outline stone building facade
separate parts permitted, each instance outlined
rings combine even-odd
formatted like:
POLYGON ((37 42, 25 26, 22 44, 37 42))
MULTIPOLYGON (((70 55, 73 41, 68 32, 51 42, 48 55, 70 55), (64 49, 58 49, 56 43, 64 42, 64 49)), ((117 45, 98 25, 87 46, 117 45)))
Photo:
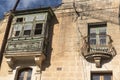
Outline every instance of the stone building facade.
MULTIPOLYGON (((11 26, 8 38, 7 39, 6 47, 4 51, 3 56, 1 63, 0 72, 0 80, 119 80, 120 68, 120 52, 119 54, 120 48, 119 44, 120 42, 120 23, 119 17, 120 13, 119 12, 120 4, 119 0, 103 0, 105 1, 97 0, 63 0, 61 6, 54 8, 42 8, 29 10, 25 10, 17 11, 13 13, 14 17, 11 26), (22 28, 20 28, 22 24, 22 28)), ((0 46, 1 48, 4 36, 9 15, 6 15, 0 24, 0 46)))

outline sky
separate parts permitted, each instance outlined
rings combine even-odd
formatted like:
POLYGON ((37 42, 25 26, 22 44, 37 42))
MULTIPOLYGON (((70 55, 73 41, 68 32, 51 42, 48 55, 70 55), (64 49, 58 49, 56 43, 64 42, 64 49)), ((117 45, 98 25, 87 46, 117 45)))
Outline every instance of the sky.
MULTIPOLYGON (((20 2, 17 8, 17 10, 27 9, 31 9, 43 7, 55 7, 60 5, 61 4, 61 0, 20 0, 20 2)), ((0 19, 2 19, 4 14, 8 11, 12 9, 16 1, 17 0, 0 0, 0 19)))

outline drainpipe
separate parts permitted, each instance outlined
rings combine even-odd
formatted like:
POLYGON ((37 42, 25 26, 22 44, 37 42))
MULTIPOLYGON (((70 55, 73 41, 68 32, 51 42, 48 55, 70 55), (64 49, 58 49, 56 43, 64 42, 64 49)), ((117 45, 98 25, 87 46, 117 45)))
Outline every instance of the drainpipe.
POLYGON ((13 18, 13 13, 15 12, 19 2, 20 2, 20 0, 16 0, 16 2, 12 10, 11 10, 9 15, 7 24, 4 36, 2 43, 0 54, 0 65, 1 67, 1 63, 2 61, 3 55, 7 41, 7 40, 9 33, 11 25, 13 18))

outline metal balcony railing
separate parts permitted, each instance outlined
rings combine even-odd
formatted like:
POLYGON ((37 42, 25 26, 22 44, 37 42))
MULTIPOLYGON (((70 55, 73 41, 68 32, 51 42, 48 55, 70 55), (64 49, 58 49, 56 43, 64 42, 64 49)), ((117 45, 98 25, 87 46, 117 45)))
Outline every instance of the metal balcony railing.
POLYGON ((102 60, 107 60, 105 59, 110 60, 114 57, 113 56, 117 55, 116 54, 115 50, 112 44, 113 41, 112 40, 110 35, 101 35, 97 34, 94 36, 104 36, 105 42, 103 43, 101 43, 99 39, 96 39, 96 43, 95 44, 91 44, 90 41, 91 37, 90 39, 90 36, 87 36, 83 38, 84 43, 81 49, 82 53, 82 54, 86 60, 90 61, 91 62, 95 62, 95 59, 98 58, 100 59, 98 60, 104 59, 102 60))

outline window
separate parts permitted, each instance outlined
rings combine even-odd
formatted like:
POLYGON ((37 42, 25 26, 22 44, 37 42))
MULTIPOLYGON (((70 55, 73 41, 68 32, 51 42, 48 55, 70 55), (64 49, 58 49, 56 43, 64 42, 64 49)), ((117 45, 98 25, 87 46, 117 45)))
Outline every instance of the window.
POLYGON ((35 27, 35 31, 34 34, 37 35, 42 34, 42 30, 43 24, 41 23, 37 23, 35 27))
POLYGON ((12 35, 11 33, 11 37, 28 37, 36 35, 41 35, 44 31, 42 30, 44 30, 46 26, 44 26, 45 24, 44 23, 46 22, 47 16, 46 18, 47 14, 46 13, 42 14, 44 13, 41 13, 37 14, 32 14, 20 16, 15 17, 15 19, 13 20, 17 21, 12 23, 13 25, 13 27, 11 31, 12 35))
POLYGON ((20 35, 20 31, 22 30, 22 25, 18 24, 16 24, 15 26, 14 24, 13 30, 12 37, 15 37, 20 35))
POLYGON ((23 22, 23 18, 17 18, 16 22, 23 22))
POLYGON ((112 73, 92 73, 91 78, 91 80, 112 80, 112 73))
POLYGON ((30 23, 28 23, 24 25, 24 31, 23 35, 25 36, 29 36, 31 33, 32 28, 32 24, 30 23))
POLYGON ((30 68, 25 68, 20 70, 19 70, 17 78, 17 80, 31 80, 32 69, 30 68))
POLYGON ((89 34, 88 32, 89 36, 89 43, 92 45, 96 45, 97 44, 102 45, 106 44, 106 24, 104 23, 97 23, 95 24, 90 24, 88 25, 89 29, 89 34))

